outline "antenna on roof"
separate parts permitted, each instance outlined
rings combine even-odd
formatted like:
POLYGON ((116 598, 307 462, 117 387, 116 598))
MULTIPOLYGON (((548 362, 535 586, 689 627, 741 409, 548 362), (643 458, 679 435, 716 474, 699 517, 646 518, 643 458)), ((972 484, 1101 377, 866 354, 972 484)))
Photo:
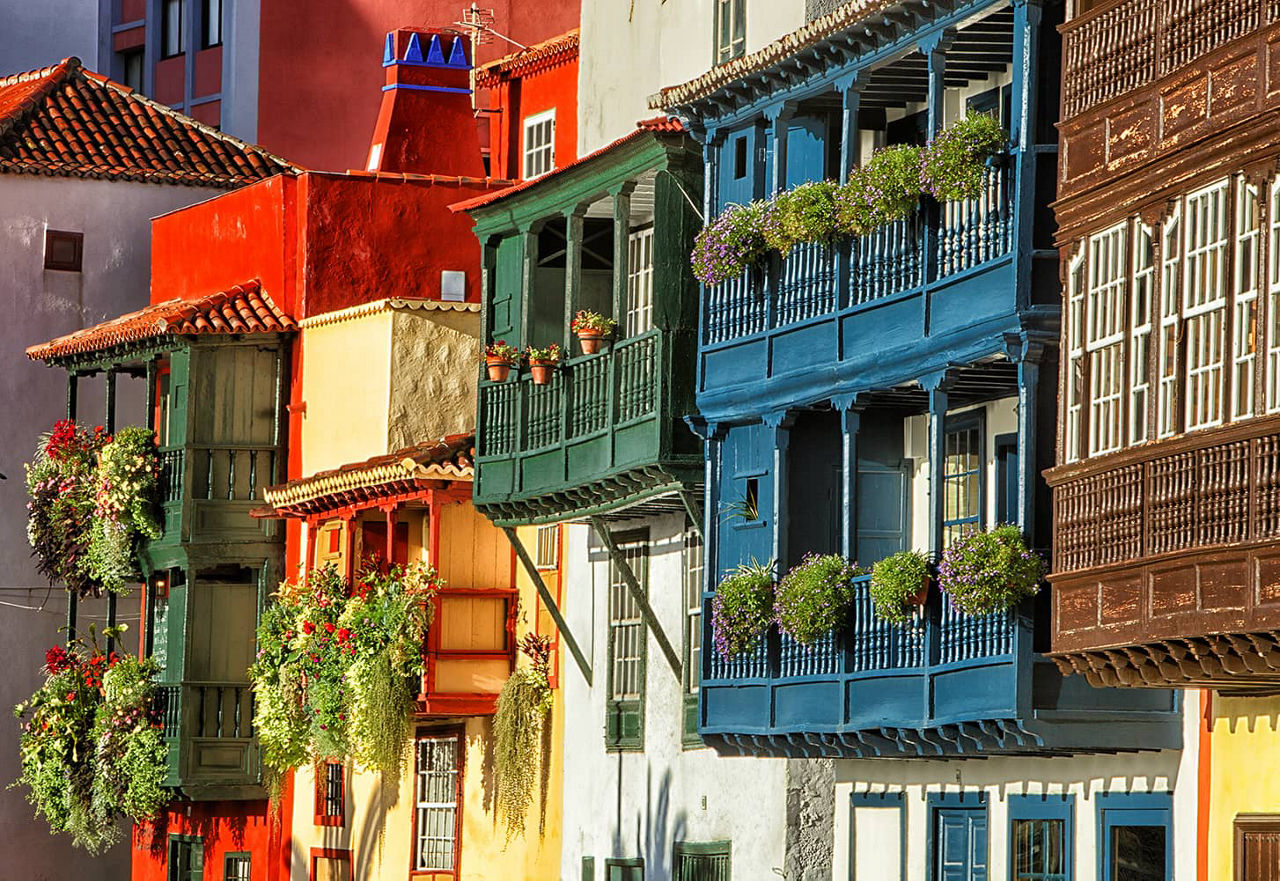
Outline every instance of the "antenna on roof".
POLYGON ((474 1, 470 7, 463 10, 462 15, 462 20, 454 24, 471 31, 473 45, 482 45, 491 42, 494 36, 521 49, 527 49, 527 46, 493 29, 492 25, 495 17, 492 9, 481 9, 474 1))

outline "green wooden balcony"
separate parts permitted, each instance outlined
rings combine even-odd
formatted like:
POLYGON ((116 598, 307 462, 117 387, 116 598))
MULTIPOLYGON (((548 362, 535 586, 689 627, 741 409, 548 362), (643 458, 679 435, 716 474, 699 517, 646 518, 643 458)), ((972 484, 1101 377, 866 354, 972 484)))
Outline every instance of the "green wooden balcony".
POLYGON ((535 385, 527 372, 504 381, 480 383, 475 495, 475 504, 500 525, 515 525, 612 512, 642 504, 680 506, 679 493, 701 479, 703 464, 693 436, 681 423, 686 411, 673 379, 675 344, 658 328, 615 343, 600 354, 567 359, 546 385, 535 385))
POLYGON ((161 684, 156 690, 163 735, 169 750, 166 786, 181 787, 190 798, 206 793, 221 798, 241 796, 259 797, 260 755, 252 729, 252 691, 249 682, 209 681, 161 684))

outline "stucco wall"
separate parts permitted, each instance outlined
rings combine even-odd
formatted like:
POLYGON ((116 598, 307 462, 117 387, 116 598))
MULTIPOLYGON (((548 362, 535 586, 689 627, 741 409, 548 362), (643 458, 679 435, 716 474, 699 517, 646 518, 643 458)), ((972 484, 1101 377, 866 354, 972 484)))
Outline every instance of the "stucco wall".
MULTIPOLYGON (((927 793, 985 792, 988 809, 988 872, 990 879, 1010 878, 1009 795, 1069 793, 1074 796, 1074 881, 1098 881, 1097 794, 1105 792, 1173 792, 1173 878, 1177 881, 1196 879, 1197 780, 1197 719, 1194 711, 1184 715, 1184 741, 1188 747, 1181 751, 1147 751, 1123 755, 1040 758, 992 758, 980 761, 896 761, 852 760, 836 762, 834 857, 833 878, 860 881, 924 881, 931 877, 926 843, 928 831, 927 793), (904 792, 906 809, 905 876, 900 825, 886 825, 867 817, 874 838, 867 849, 859 848, 859 870, 855 873, 850 870, 850 795, 855 792, 904 792)), ((1231 875, 1211 872, 1209 878, 1226 879, 1231 875)), ((1186 705, 1196 706, 1196 694, 1190 693, 1186 705)))
MULTIPOLYGON (((712 0, 675 3, 649 0, 621 3, 616 0, 585 0, 582 5, 578 124, 579 156, 605 145, 633 128, 636 121, 654 116, 647 99, 663 87, 678 84, 702 74, 712 66, 714 34, 712 0)), ((746 52, 752 52, 805 24, 805 0, 778 0, 772 3, 747 3, 746 52)))
MULTIPOLYGON (((593 685, 589 686, 567 655, 561 667, 566 709, 564 752, 573 759, 566 763, 562 878, 581 878, 581 857, 594 856, 598 879, 607 857, 644 857, 646 878, 672 878, 673 845, 678 841, 705 842, 731 839, 734 877, 771 879, 783 867, 786 805, 785 761, 753 758, 721 758, 709 749, 682 749, 682 687, 650 632, 647 645, 644 752, 612 753, 605 751, 604 734, 606 694, 607 596, 609 569, 608 558, 587 526, 567 525, 565 612, 570 628, 592 663, 593 685)), ((618 531, 647 525, 650 530, 649 586, 651 605, 678 653, 681 649, 683 606, 682 516, 677 515, 613 524, 618 531)))
MULTIPOLYGON (((51 590, 33 567, 25 532, 25 494, 22 463, 29 460, 39 435, 65 414, 65 372, 27 361, 24 348, 146 304, 148 297, 150 217, 209 196, 213 191, 195 188, 0 174, 0 309, 6 317, 0 325, 0 400, 6 404, 0 423, 0 472, 9 478, 0 482, 0 600, 11 605, 0 606, 0 636, 12 661, 0 686, 0 706, 8 707, 27 697, 39 682, 44 649, 60 640, 57 628, 65 621, 65 597, 60 587, 51 590), (84 232, 83 270, 80 274, 43 270, 45 228, 84 232)), ((20 790, 0 788, 0 843, 32 842, 24 857, 23 877, 34 879, 118 879, 127 875, 128 847, 95 859, 71 848, 68 839, 50 840, 44 821, 36 821, 20 790)), ((118 385, 118 419, 121 426, 143 421, 141 384, 121 379, 118 385)), ((104 421, 101 379, 81 381, 80 421, 90 425, 104 421)), ((16 724, 0 727, 0 781, 18 777, 16 724)), ((137 632, 137 602, 121 601, 120 618, 134 625, 128 644, 137 632)), ((82 623, 104 613, 98 603, 81 610, 82 623)))
POLYGON ((435 439, 451 434, 470 432, 475 429, 479 352, 479 311, 451 311, 445 308, 428 310, 398 310, 394 314, 388 437, 388 445, 392 450, 425 440, 435 439))

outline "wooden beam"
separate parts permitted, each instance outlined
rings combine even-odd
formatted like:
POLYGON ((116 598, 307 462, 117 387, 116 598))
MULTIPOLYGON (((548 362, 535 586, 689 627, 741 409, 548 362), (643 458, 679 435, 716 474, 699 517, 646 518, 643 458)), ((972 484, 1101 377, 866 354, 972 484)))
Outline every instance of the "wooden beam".
POLYGON ((592 670, 589 662, 582 651, 539 572, 534 561, 530 556, 512 527, 501 527, 529 576, 574 659, 588 686, 592 686, 592 670))
POLYGON ((679 656, 661 626, 648 600, 647 593, 640 584, 629 564, 617 546, 607 525, 598 515, 592 515, 589 519, 594 529, 605 547, 637 604, 648 627, 652 631, 678 682, 683 682, 682 664, 679 656))
POLYGON ((703 512, 701 503, 692 492, 685 490, 680 490, 680 497, 686 511, 699 537, 704 539, 703 518, 703 512))

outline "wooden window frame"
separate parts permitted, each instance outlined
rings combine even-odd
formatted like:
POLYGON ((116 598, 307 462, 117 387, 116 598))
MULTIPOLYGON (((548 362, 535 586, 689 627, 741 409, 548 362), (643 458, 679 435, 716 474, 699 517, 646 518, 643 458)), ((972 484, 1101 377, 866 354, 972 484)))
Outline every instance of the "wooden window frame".
POLYGON ((1232 181, 1234 203, 1232 210, 1234 220, 1229 243, 1231 255, 1228 295, 1230 315, 1230 334, 1224 345, 1224 357, 1230 376, 1230 397, 1223 402, 1224 418, 1233 422, 1256 416, 1257 387, 1255 382, 1259 352, 1257 326, 1258 310, 1263 289, 1261 257, 1265 187, 1237 175, 1232 181))
POLYGON ((541 571, 550 571, 559 569, 561 555, 561 523, 539 525, 535 527, 535 568, 541 571), (544 544, 543 535, 552 537, 546 544, 553 549, 550 561, 543 556, 544 544))
POLYGON ((1173 881, 1173 817, 1172 794, 1167 792, 1151 793, 1136 793, 1102 793, 1096 796, 1097 836, 1097 878, 1101 881, 1114 881, 1109 869, 1111 854, 1110 831, 1116 827, 1129 826, 1162 826, 1165 830, 1165 881, 1173 881))
POLYGON ((699 690, 702 673, 702 655, 705 648, 702 639, 703 622, 707 604, 705 576, 705 542, 691 523, 686 523, 681 546, 684 603, 682 607, 683 641, 683 672, 682 681, 683 707, 682 746, 686 749, 703 748, 705 744, 698 731, 699 716, 698 711, 699 690), (691 552, 696 546, 698 554, 698 566, 690 566, 691 552), (698 641, 698 657, 695 663, 693 644, 695 637, 698 641), (695 581, 690 575, 695 567, 698 573, 695 581), (696 606, 689 601, 696 599, 696 606))
POLYGON ((944 537, 950 528, 972 524, 976 531, 982 531, 987 521, 987 471, 986 452, 987 442, 985 409, 979 408, 957 414, 945 414, 943 432, 943 485, 939 494, 939 501, 943 508, 943 529, 944 537), (977 454, 978 500, 976 520, 970 517, 951 519, 946 518, 947 490, 956 477, 968 475, 968 470, 961 475, 949 475, 945 474, 946 438, 950 435, 975 430, 978 442, 977 454))
MULTIPOLYGON (((605 598, 606 621, 606 708, 605 745, 608 752, 643 751, 644 745, 647 662, 648 626, 638 608, 636 624, 622 625, 639 627, 637 698, 614 699, 614 668, 615 630, 612 599, 615 590, 614 577, 614 563, 610 557, 606 588, 609 592, 605 598), (622 721, 628 712, 638 713, 637 736, 629 737, 622 734, 622 721)), ((648 590, 648 560, 651 548, 648 527, 620 532, 613 535, 613 540, 621 552, 629 545, 643 543, 643 555, 645 559, 645 572, 637 575, 643 589, 648 590)), ((619 589, 622 594, 629 596, 627 587, 623 584, 619 589)))
POLYGON ((239 881, 239 877, 233 877, 230 873, 231 868, 230 863, 234 860, 238 860, 243 859, 248 861, 249 869, 249 873, 247 881, 252 881, 252 853, 248 851, 225 852, 223 862, 223 881, 239 881))
POLYGON ((627 284, 623 331, 626 338, 636 337, 653 329, 655 297, 654 278, 654 245, 656 241, 654 224, 651 223, 629 230, 627 238, 628 259, 627 268, 627 284))
POLYGON ((730 862, 730 871, 725 877, 725 881, 731 877, 732 845, 731 839, 703 842, 676 841, 673 847, 673 881, 698 881, 698 879, 686 879, 681 871, 682 867, 681 857, 688 856, 701 856, 708 857, 725 856, 730 862))
POLYGON ((849 798, 849 839, 848 843, 849 851, 850 873, 854 872, 857 853, 857 825, 856 813, 858 808, 879 808, 896 809, 899 815, 897 840, 900 857, 900 878, 906 878, 908 874, 908 852, 907 845, 908 833, 907 814, 905 796, 902 792, 882 792, 877 793, 865 792, 852 792, 849 798))
POLYGON ((412 769, 413 798, 410 805, 411 817, 411 833, 409 855, 409 876, 412 881, 452 881, 461 877, 463 812, 465 791, 466 730, 464 724, 444 727, 420 727, 414 731, 414 753, 412 769), (452 872, 439 870, 420 870, 415 868, 418 848, 418 809, 417 805, 418 745, 419 740, 430 738, 442 739, 454 737, 457 743, 457 802, 454 832, 454 867, 452 872))
POLYGON ((1090 457, 1120 450, 1126 445, 1126 405, 1129 388, 1125 368, 1130 288, 1130 219, 1090 236, 1087 244, 1084 347, 1088 383, 1084 388, 1088 403, 1086 451, 1090 457))
POLYGON ((83 232, 45 228, 43 267, 45 270, 52 271, 80 273, 83 271, 83 246, 84 236, 83 232), (54 246, 66 244, 71 246, 73 253, 69 259, 59 259, 53 256, 54 246))
POLYGON ((1150 414, 1153 397, 1153 376, 1152 351, 1156 333, 1157 230, 1138 219, 1131 229, 1129 253, 1127 344, 1128 379, 1127 388, 1127 419, 1122 446, 1133 446, 1147 441, 1151 433, 1150 414))
POLYGON ((521 164, 522 180, 532 180, 538 178, 555 169, 556 107, 523 117, 521 121, 521 164), (540 142, 535 145, 530 145, 530 132, 539 130, 546 122, 550 122, 548 142, 540 142), (538 161, 536 174, 532 170, 535 157, 538 161), (546 165, 542 167, 544 157, 546 165))
POLYGON ((183 878, 175 876, 173 862, 174 848, 175 844, 189 844, 194 849, 199 848, 201 867, 201 876, 203 878, 205 858, 205 849, 203 837, 197 835, 179 834, 168 834, 166 842, 165 878, 169 881, 189 881, 189 878, 183 878))
POLYGON ((721 65, 745 55, 746 17, 746 0, 713 0, 713 30, 714 34, 713 51, 713 67, 721 65), (727 7, 728 15, 723 14, 727 7))
POLYGON ((1233 820, 1233 881, 1247 881, 1245 874, 1245 837, 1247 833, 1258 832, 1280 834, 1280 814, 1237 814, 1233 820))
POLYGON ((326 759, 318 762, 314 765, 314 825, 325 827, 342 827, 345 823, 348 775, 345 764, 341 759, 326 759), (338 807, 337 814, 328 813, 328 779, 329 769, 334 767, 340 768, 338 807))
POLYGON ((160 34, 159 47, 161 60, 178 57, 185 54, 187 47, 187 0, 160 0, 159 8, 160 26, 160 34), (176 37, 172 32, 168 11, 171 4, 177 7, 177 30, 176 37))
POLYGON ((201 39, 200 44, 202 49, 208 49, 218 47, 223 44, 223 33, 225 25, 225 10, 223 0, 200 0, 200 23, 201 39), (209 13, 216 7, 216 18, 209 13), (217 30, 212 38, 210 33, 217 30), (212 26, 216 19, 216 29, 212 26))
POLYGON ((1062 877, 1066 879, 1074 878, 1075 867, 1074 862, 1075 832, 1074 816, 1075 812, 1075 796, 1071 794, 1057 795, 1010 795, 1008 804, 1009 840, 1009 875, 1012 881, 1018 881, 1017 870, 1017 849, 1016 824, 1021 822, 1052 821, 1062 821, 1062 851, 1064 860, 1062 877))
POLYGON ((328 859, 345 860, 351 872, 351 877, 354 881, 354 870, 353 853, 352 849, 339 848, 313 847, 309 849, 308 864, 308 875, 309 881, 317 881, 317 859, 328 859))
POLYGON ((451 597, 482 598, 500 598, 506 601, 504 628, 505 643, 501 650, 440 649, 441 628, 437 626, 428 628, 422 689, 426 712, 462 715, 492 715, 496 709, 497 693, 436 692, 437 665, 443 660, 506 660, 509 673, 514 671, 517 651, 516 629, 518 616, 518 590, 514 588, 451 588, 446 585, 431 600, 434 608, 433 621, 439 622, 443 616, 445 600, 451 597))

